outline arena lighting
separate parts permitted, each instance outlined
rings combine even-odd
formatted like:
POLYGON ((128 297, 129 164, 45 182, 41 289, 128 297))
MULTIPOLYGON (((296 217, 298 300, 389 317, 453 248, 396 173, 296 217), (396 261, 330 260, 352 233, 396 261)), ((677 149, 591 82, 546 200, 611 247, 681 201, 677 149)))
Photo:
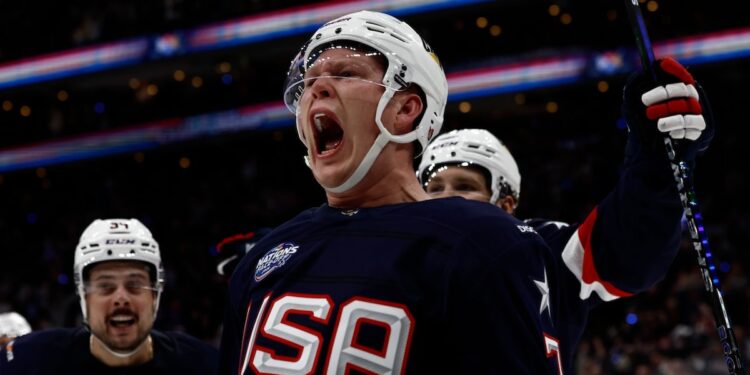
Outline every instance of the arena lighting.
POLYGON ((665 56, 673 56, 685 65, 706 63, 750 57, 750 27, 747 28, 735 29, 711 33, 693 37, 686 37, 658 43, 654 43, 654 53, 656 57, 665 56))
POLYGON ((390 0, 372 1, 358 0, 354 1, 331 1, 281 10, 182 31, 169 32, 157 36, 140 38, 59 52, 0 64, 0 90, 67 77, 86 74, 149 61, 169 58, 174 56, 225 48, 310 32, 329 20, 339 16, 364 9, 384 12, 397 16, 428 12, 451 7, 459 7, 486 2, 491 0, 390 0))
POLYGON ((588 59, 585 55, 575 56, 525 62, 498 66, 448 74, 449 90, 449 100, 464 100, 470 98, 507 93, 525 91, 536 88, 556 86, 575 82, 583 78, 588 59))
MULTIPOLYGON (((280 102, 275 102, 240 108, 233 110, 164 121, 128 127, 121 130, 103 132, 57 141, 18 147, 0 151, 0 173, 129 152, 143 151, 171 143, 235 132, 289 126, 293 124, 293 117, 280 102)), ((448 77, 450 101, 462 101, 477 97, 510 93, 517 93, 544 87, 552 87, 590 79, 600 79, 632 70, 637 58, 634 50, 619 50, 590 54, 583 53, 556 58, 518 62, 450 73, 448 77)), ((745 28, 659 43, 655 47, 655 55, 660 56, 673 56, 686 66, 750 56, 750 28, 745 28)), ((12 103, 5 101, 2 106, 12 108, 12 103)))
POLYGON ((82 136, 24 146, 0 151, 0 173, 17 170, 51 166, 57 164, 123 153, 142 151, 173 143, 242 131, 271 129, 292 124, 294 119, 282 102, 249 106, 227 111, 143 124, 112 131, 105 131, 82 136))
POLYGON ((139 38, 133 40, 106 44, 97 46, 72 50, 0 64, 0 90, 7 88, 20 86, 71 76, 97 72, 135 63, 142 61, 149 48, 149 38, 139 38))
POLYGON ((195 29, 185 34, 186 45, 189 52, 229 47, 248 43, 252 43, 286 36, 301 34, 313 31, 326 22, 339 16, 365 9, 387 13, 398 17, 411 14, 427 12, 446 8, 464 6, 486 2, 490 0, 384 0, 378 1, 360 0, 358 1, 333 1, 311 5, 300 6, 253 16, 241 19, 195 29))

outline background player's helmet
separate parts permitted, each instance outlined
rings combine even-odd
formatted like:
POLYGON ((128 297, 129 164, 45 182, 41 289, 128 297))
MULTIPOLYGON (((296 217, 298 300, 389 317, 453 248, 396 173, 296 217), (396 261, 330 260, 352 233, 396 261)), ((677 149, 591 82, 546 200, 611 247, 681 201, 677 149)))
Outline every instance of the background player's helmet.
POLYGON ((151 271, 151 277, 157 292, 154 304, 154 317, 158 309, 160 298, 165 282, 165 275, 158 244, 154 239, 149 229, 136 219, 95 219, 83 232, 75 250, 74 263, 74 276, 84 320, 84 322, 87 318, 86 299, 84 290, 88 267, 100 262, 125 260, 143 262, 148 265, 151 271))
POLYGON ((0 313, 0 338, 5 337, 9 339, 24 335, 32 331, 31 327, 24 317, 16 312, 0 313))
MULTIPOLYGON (((285 105, 297 115, 298 101, 304 90, 304 75, 306 70, 315 60, 318 51, 334 42, 354 42, 371 48, 383 55, 387 60, 387 65, 382 82, 386 89, 379 101, 375 119, 380 131, 380 135, 358 168, 350 178, 338 187, 323 187, 332 192, 343 192, 354 186, 367 172, 377 156, 388 141, 407 143, 417 140, 423 150, 441 129, 448 91, 447 80, 437 57, 427 43, 407 24, 387 14, 368 11, 361 11, 340 17, 325 24, 314 33, 312 38, 304 45, 291 65, 285 86, 285 105), (421 119, 412 132, 401 135, 393 135, 382 124, 381 118, 384 108, 396 91, 404 89, 411 83, 418 85, 425 94, 425 108, 421 119)), ((304 136, 298 122, 297 126, 300 137, 305 144, 304 136)))
POLYGON ((490 203, 495 204, 502 196, 510 194, 518 201, 520 197, 520 187, 521 177, 516 162, 505 145, 487 130, 481 129, 460 129, 443 134, 436 138, 427 148, 422 158, 417 173, 419 179, 424 188, 433 176, 438 173, 441 166, 452 165, 458 165, 465 163, 483 168, 491 178, 490 185, 492 193, 490 203))

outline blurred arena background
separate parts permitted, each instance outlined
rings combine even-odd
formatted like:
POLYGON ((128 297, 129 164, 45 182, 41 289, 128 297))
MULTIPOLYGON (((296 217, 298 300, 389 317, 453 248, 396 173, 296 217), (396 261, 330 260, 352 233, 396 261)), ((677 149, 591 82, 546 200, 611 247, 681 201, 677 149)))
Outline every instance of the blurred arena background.
MULTIPOLYGON (((451 91, 444 130, 481 126, 503 139, 515 156, 523 175, 519 216, 578 222, 613 186, 622 157, 626 129, 620 114, 621 91, 627 75, 639 65, 622 0, 335 1, 321 2, 250 0, 164 0, 144 2, 111 1, 0 1, 0 303, 0 312, 15 310, 26 316, 35 330, 80 323, 72 278, 73 248, 86 224, 98 217, 135 217, 145 222, 161 245, 168 276, 157 328, 183 330, 210 342, 218 342, 226 284, 215 272, 215 244, 225 236, 279 224, 305 208, 323 203, 326 198, 306 168, 291 116, 281 104, 282 86, 290 59, 311 32, 325 20, 359 9, 381 10, 404 19, 417 29, 436 51, 448 75, 451 91)), ((750 263, 749 175, 744 141, 750 82, 750 16, 739 1, 648 0, 641 2, 657 56, 672 55, 689 67, 710 95, 718 130, 711 148, 697 163, 696 186, 729 311, 746 358, 750 357, 747 267, 750 263)), ((593 315, 576 360, 579 374, 727 374, 709 306, 705 301, 693 251, 687 241, 666 279, 648 293, 601 306, 593 315)))

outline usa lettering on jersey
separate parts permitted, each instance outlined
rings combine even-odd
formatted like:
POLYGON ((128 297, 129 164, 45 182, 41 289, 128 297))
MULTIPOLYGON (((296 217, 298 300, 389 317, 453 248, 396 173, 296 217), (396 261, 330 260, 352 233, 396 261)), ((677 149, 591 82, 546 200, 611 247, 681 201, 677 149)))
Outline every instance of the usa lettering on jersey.
POLYGON ((415 320, 408 308, 400 304, 363 297, 353 297, 339 306, 336 318, 332 320, 332 314, 337 307, 329 295, 286 293, 272 300, 270 294, 263 299, 260 308, 255 316, 249 315, 244 327, 252 326, 252 330, 247 337, 240 374, 295 374, 315 372, 321 366, 325 374, 346 374, 356 371, 364 373, 382 373, 403 374, 405 371, 415 320), (325 342, 321 333, 288 318, 293 315, 309 319, 318 323, 334 327, 330 342, 325 342), (295 350, 296 356, 284 356, 258 342, 259 336, 295 350), (360 341, 361 331, 375 329, 382 333, 382 340, 376 345, 360 341), (330 348, 324 358, 322 354, 326 346, 330 348))

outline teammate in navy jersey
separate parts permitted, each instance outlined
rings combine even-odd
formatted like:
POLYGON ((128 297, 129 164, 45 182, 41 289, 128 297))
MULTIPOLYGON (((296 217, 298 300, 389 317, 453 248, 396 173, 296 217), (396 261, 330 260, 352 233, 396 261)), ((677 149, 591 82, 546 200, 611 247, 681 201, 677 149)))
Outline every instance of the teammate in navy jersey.
POLYGON ((57 328, 30 333, 6 344, 0 352, 0 375, 65 374, 158 374, 203 375, 215 373, 217 365, 217 350, 208 344, 182 333, 172 332, 165 333, 152 329, 165 279, 159 247, 148 229, 137 219, 97 219, 84 231, 76 248, 74 260, 74 275, 85 326, 77 328, 57 328))
MULTIPOLYGON (((660 65, 662 75, 673 76, 669 81, 686 81, 669 86, 659 86, 643 96, 643 104, 635 97, 633 85, 640 89, 643 77, 632 78, 627 92, 626 111, 631 129, 627 154, 620 183, 589 215, 580 226, 540 219, 528 219, 523 222, 542 236, 562 265, 563 280, 573 281, 556 304, 550 303, 550 311, 568 316, 556 328, 565 373, 572 373, 573 357, 590 309, 600 303, 631 295, 648 287, 663 276, 677 251, 675 239, 679 229, 678 197, 665 152, 643 137, 652 137, 657 140, 667 134, 679 142, 690 142, 687 162, 692 162, 696 151, 707 147, 711 137, 711 130, 701 137, 706 125, 696 91, 689 86, 695 84, 689 73, 674 60, 666 60, 660 65), (645 113, 659 111, 657 106, 667 98, 663 96, 657 101, 650 97, 670 92, 670 100, 679 101, 684 97, 691 97, 697 100, 690 105, 672 104, 675 110, 655 115, 648 121, 645 113), (673 121, 683 121, 685 131, 666 126, 673 121), (660 131, 663 135, 648 129, 633 129, 633 127, 651 127, 660 131)), ((460 196, 469 199, 492 203, 510 214, 514 213, 520 198, 521 177, 517 164, 506 146, 491 133, 483 129, 461 129, 440 135, 427 148, 416 171, 424 189, 434 198, 460 196)))

